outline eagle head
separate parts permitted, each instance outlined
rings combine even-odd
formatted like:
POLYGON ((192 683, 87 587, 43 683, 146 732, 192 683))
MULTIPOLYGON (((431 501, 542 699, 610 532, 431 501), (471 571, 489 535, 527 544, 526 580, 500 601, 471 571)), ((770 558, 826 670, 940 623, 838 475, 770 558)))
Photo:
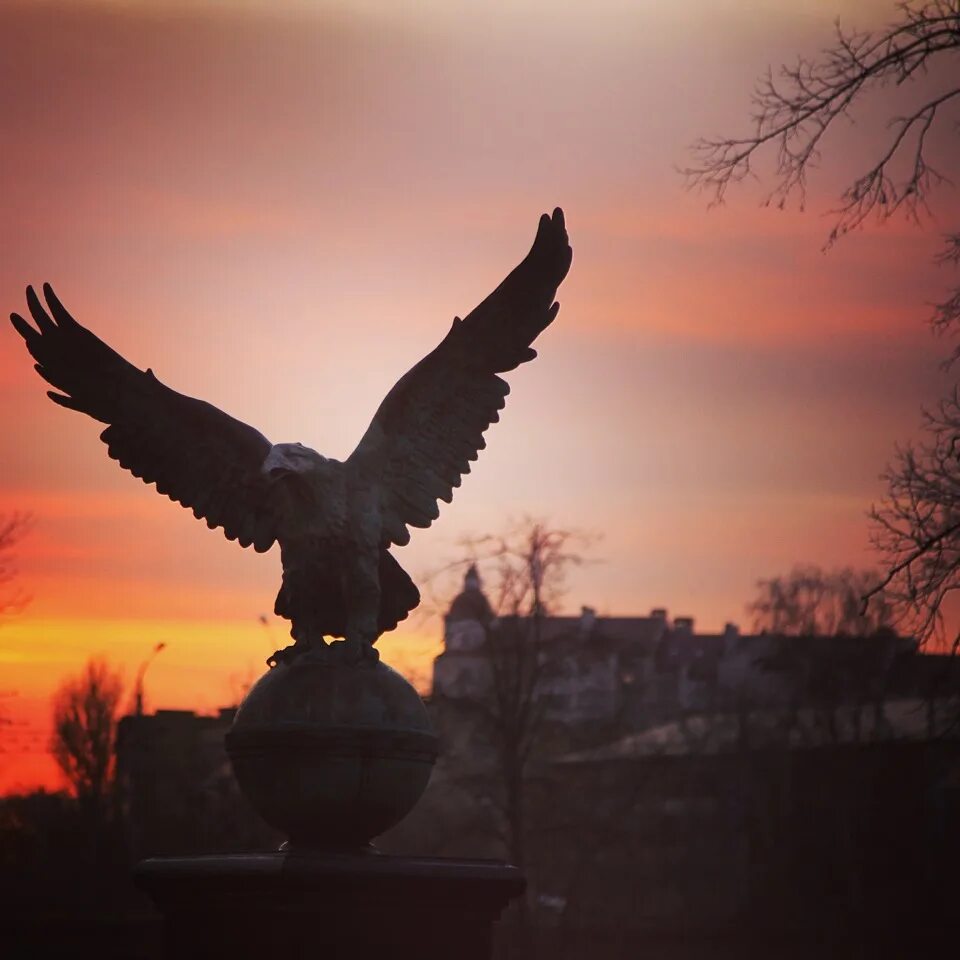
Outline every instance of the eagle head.
POLYGON ((290 474, 322 473, 329 462, 327 458, 300 443, 283 443, 273 445, 270 450, 261 467, 263 473, 272 478, 277 478, 290 474))

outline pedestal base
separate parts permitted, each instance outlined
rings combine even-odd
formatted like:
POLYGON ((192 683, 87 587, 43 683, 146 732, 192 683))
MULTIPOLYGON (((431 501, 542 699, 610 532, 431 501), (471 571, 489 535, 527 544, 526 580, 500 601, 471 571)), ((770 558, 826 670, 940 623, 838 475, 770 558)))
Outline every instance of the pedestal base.
POLYGON ((345 960, 415 956, 424 960, 455 957, 465 960, 487 960, 491 949, 492 927, 509 901, 521 893, 526 883, 517 869, 499 862, 399 857, 375 854, 332 855, 281 852, 275 853, 150 859, 140 863, 135 872, 136 883, 151 896, 164 916, 166 957, 179 959, 229 956, 232 960, 323 957, 345 960))

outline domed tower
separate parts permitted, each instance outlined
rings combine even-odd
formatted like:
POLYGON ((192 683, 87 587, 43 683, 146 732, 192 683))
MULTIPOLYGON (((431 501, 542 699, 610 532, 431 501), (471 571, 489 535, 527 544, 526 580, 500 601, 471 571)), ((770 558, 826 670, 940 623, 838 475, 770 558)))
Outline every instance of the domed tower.
POLYGON ((444 619, 444 652, 437 657, 434 664, 433 694, 453 698, 472 697, 480 694, 489 681, 489 665, 483 649, 487 641, 488 633, 496 619, 482 588, 482 583, 476 565, 470 565, 464 577, 463 588, 453 601, 444 619))
POLYGON ((447 651, 465 652, 478 650, 486 642, 486 634, 494 618, 490 605, 482 589, 482 583, 476 565, 472 564, 465 573, 462 591, 453 601, 445 617, 444 645, 447 651))

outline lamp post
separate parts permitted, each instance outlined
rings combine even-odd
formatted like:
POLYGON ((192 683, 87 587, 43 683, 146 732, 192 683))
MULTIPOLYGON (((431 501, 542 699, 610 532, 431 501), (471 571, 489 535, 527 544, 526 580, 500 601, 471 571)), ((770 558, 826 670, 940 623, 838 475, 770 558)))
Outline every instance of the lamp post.
POLYGON ((159 653, 163 651, 166 647, 165 642, 159 642, 148 657, 142 662, 138 670, 135 683, 135 707, 134 714, 139 717, 143 715, 143 701, 144 679, 147 669, 159 653))

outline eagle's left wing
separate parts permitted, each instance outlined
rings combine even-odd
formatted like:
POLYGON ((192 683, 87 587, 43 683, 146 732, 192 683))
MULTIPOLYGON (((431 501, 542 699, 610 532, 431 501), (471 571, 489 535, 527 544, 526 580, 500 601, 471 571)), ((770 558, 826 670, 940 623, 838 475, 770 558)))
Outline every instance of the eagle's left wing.
POLYGON ((482 435, 504 405, 510 387, 497 375, 537 356, 530 344, 550 324, 560 307, 553 299, 569 268, 572 256, 561 209, 542 216, 531 251, 502 284, 463 320, 455 319, 451 330, 437 348, 417 364, 391 389, 346 465, 380 489, 382 543, 402 545, 409 541, 407 526, 426 527, 439 515, 438 500, 451 501, 453 491, 485 445, 482 435))
POLYGON ((56 389, 47 393, 57 404, 83 413, 107 425, 101 436, 110 457, 146 483, 155 483, 157 490, 192 510, 196 517, 205 519, 210 528, 221 527, 227 538, 265 552, 277 539, 285 503, 264 467, 272 445, 260 432, 207 403, 181 394, 161 383, 150 370, 138 369, 79 323, 64 308, 48 284, 43 287, 49 314, 31 287, 26 294, 34 325, 15 313, 10 319, 36 361, 36 370, 56 389))

